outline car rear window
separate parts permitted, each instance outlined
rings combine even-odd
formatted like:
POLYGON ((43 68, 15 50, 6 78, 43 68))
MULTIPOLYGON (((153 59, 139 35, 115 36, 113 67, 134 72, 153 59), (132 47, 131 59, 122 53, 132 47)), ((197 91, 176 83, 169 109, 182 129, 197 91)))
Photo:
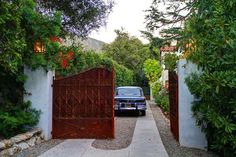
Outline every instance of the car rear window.
POLYGON ((142 96, 142 94, 141 89, 137 88, 122 88, 118 89, 116 94, 120 96, 142 96))

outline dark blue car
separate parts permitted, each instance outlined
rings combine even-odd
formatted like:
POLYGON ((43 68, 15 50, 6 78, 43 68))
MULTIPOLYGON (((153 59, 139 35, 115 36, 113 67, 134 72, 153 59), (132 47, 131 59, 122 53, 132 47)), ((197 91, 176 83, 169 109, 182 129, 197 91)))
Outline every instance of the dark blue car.
POLYGON ((117 113, 125 111, 131 111, 138 112, 140 111, 144 117, 146 114, 146 101, 143 92, 142 88, 138 87, 130 86, 122 86, 124 87, 120 87, 116 88, 115 97, 115 112, 117 113))

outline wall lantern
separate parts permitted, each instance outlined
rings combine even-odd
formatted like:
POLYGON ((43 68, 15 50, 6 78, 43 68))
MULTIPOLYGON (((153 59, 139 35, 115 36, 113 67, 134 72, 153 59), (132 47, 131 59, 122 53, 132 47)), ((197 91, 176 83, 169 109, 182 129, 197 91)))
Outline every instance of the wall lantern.
POLYGON ((37 53, 45 53, 45 48, 42 42, 38 40, 38 42, 37 40, 34 44, 34 52, 37 53))

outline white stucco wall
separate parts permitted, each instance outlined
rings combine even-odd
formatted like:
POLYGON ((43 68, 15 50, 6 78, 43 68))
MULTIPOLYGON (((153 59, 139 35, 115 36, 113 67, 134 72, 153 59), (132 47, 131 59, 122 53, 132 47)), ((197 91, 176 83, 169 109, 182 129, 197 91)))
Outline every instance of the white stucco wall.
POLYGON ((202 149, 206 149, 207 145, 207 141, 205 137, 205 135, 201 130, 196 124, 196 120, 193 118, 192 107, 192 103, 194 99, 193 95, 190 92, 186 84, 185 83, 185 79, 190 73, 194 72, 198 72, 196 65, 195 65, 191 63, 187 63, 185 59, 181 59, 178 63, 177 69, 179 81, 179 142, 181 146, 196 148, 202 149))
POLYGON ((168 70, 163 70, 162 73, 162 85, 164 86, 167 80, 168 81, 169 80, 168 75, 168 70))
POLYGON ((46 140, 50 139, 51 138, 52 124, 52 88, 51 86, 53 82, 54 71, 50 71, 46 72, 45 70, 41 68, 37 70, 33 71, 25 67, 24 72, 27 77, 28 77, 26 82, 24 86, 26 90, 31 95, 25 95, 23 100, 27 101, 28 100, 32 102, 32 107, 34 108, 42 111, 38 125, 38 127, 42 128, 46 140))

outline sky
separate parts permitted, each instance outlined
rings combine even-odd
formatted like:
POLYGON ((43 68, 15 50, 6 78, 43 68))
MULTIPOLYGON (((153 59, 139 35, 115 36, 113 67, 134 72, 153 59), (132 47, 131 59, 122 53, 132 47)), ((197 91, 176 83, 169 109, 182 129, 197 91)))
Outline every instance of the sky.
POLYGON ((116 35, 114 31, 116 29, 120 29, 122 26, 131 36, 135 36, 139 38, 143 43, 149 42, 145 39, 140 36, 142 36, 140 32, 140 30, 146 30, 144 22, 145 22, 145 15, 148 14, 143 11, 147 10, 151 4, 153 0, 115 0, 115 5, 107 20, 107 25, 103 27, 102 27, 97 31, 98 32, 94 31, 88 36, 95 39, 103 41, 107 43, 110 43, 115 39, 116 35))

